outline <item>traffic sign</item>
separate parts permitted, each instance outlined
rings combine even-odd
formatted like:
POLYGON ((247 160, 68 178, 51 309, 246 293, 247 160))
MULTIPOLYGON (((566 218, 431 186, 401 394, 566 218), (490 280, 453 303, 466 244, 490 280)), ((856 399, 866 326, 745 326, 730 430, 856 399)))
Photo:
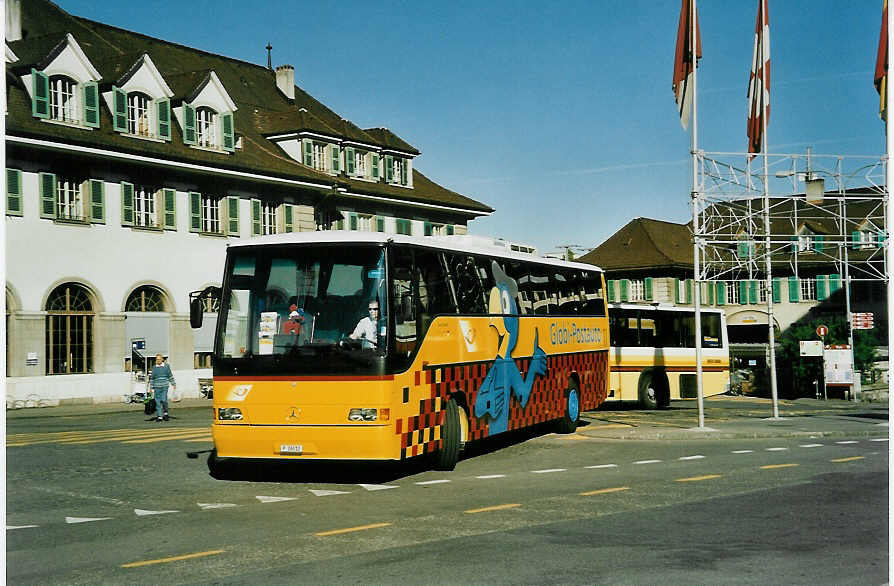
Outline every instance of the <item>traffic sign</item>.
POLYGON ((821 337, 823 337, 827 335, 829 331, 828 327, 825 325, 819 325, 816 329, 816 334, 821 337))
POLYGON ((853 329, 872 329, 874 326, 874 315, 870 312, 863 313, 852 313, 852 325, 853 329))

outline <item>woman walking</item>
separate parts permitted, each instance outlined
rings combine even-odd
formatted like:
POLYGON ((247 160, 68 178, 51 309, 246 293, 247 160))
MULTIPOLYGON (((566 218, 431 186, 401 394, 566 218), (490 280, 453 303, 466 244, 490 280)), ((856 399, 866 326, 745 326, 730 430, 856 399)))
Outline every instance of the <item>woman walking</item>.
POLYGON ((155 364, 152 368, 149 377, 149 382, 154 394, 157 413, 156 422, 169 421, 168 404, 168 399, 167 395, 169 385, 176 391, 176 383, 169 365, 164 362, 164 358, 161 354, 157 354, 155 358, 155 364))

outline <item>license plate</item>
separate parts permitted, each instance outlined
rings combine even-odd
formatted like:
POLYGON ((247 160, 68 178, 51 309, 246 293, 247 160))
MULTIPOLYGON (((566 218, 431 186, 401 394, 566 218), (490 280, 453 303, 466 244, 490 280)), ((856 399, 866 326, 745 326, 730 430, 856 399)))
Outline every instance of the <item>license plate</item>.
POLYGON ((285 454, 301 454, 303 451, 303 446, 300 444, 280 444, 280 453, 285 454))

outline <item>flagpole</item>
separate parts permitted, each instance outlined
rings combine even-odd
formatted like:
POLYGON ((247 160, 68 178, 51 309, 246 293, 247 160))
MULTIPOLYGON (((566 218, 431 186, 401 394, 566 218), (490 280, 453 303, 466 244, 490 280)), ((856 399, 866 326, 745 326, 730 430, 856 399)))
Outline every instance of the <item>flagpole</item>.
POLYGON ((761 85, 761 94, 760 98, 762 134, 763 177, 764 222, 765 236, 765 254, 768 327, 768 349, 771 391, 773 407, 773 419, 779 419, 777 382, 776 371, 775 348, 774 313, 772 294, 772 281, 770 203, 768 182, 767 115, 767 107, 766 98, 768 90, 767 69, 764 53, 766 41, 763 37, 767 24, 766 0, 759 0, 761 17, 760 41, 761 85))
POLYGON ((693 212, 693 243, 694 265, 694 297, 696 365, 697 382, 698 428, 705 428, 704 415, 703 373, 702 360, 702 341, 700 303, 701 282, 700 277, 700 260, 699 237, 700 232, 699 215, 700 196, 698 181, 698 164, 697 83, 697 47, 696 32, 698 25, 697 20, 696 0, 692 0, 690 7, 690 38, 691 62, 693 74, 692 95, 692 190, 691 197, 693 212))

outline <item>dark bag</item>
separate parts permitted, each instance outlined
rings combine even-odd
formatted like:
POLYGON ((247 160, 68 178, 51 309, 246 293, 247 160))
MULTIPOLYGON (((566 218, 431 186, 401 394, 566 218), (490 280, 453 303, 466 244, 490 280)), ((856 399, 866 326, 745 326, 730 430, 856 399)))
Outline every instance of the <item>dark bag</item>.
POLYGON ((156 400, 153 398, 144 402, 144 414, 149 415, 156 411, 156 400))

